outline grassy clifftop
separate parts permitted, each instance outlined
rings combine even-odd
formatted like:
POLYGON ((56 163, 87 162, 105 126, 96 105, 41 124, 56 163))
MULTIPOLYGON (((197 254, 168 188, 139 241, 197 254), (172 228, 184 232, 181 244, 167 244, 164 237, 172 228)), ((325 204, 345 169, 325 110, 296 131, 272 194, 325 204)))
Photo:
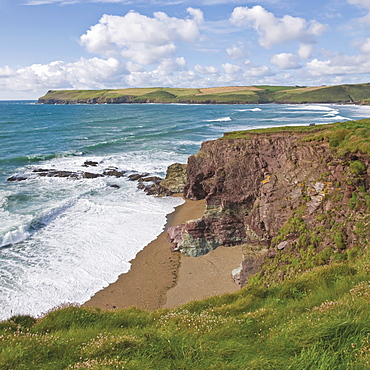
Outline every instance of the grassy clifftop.
POLYGON ((70 90, 48 91, 46 95, 40 98, 38 102, 44 104, 73 104, 84 103, 88 104, 111 103, 192 103, 214 104, 218 103, 239 104, 278 103, 317 103, 370 104, 370 84, 359 84, 357 85, 349 85, 308 87, 286 86, 251 86, 247 87, 239 86, 235 86, 212 88, 187 89, 185 88, 136 88, 109 90, 70 90))
POLYGON ((0 369, 9 369, 212 369, 365 369, 370 367, 370 322, 369 318, 370 298, 370 265, 367 260, 362 262, 319 267, 293 280, 268 288, 252 285, 232 295, 226 295, 188 304, 175 310, 148 312, 133 308, 124 310, 107 311, 71 306, 57 310, 38 320, 25 316, 19 316, 0 324, 0 369))

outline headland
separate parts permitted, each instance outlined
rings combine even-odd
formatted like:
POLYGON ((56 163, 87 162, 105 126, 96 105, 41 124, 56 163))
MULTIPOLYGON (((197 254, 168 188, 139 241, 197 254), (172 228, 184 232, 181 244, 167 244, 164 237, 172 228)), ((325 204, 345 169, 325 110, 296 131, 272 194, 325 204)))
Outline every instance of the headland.
POLYGON ((207 88, 172 88, 162 87, 92 90, 49 90, 45 96, 39 98, 38 103, 43 104, 109 104, 152 103, 202 104, 264 104, 268 103, 289 104, 318 103, 343 104, 361 104, 366 105, 370 104, 370 84, 364 84, 309 87, 305 86, 230 86, 207 88))

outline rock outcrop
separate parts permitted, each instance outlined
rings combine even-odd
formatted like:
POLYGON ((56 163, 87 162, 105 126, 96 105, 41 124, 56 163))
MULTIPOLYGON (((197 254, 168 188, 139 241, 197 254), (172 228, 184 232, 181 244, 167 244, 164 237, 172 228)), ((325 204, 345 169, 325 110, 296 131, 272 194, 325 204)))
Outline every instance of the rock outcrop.
POLYGON ((174 163, 167 168, 167 171, 165 179, 160 183, 161 185, 169 190, 173 193, 182 193, 184 190, 186 182, 186 170, 187 166, 186 164, 174 163))
POLYGON ((174 244, 174 248, 190 256, 202 255, 219 246, 243 245, 245 258, 239 271, 234 272, 241 285, 245 285, 249 277, 259 271, 262 275, 268 273, 276 278, 283 278, 293 274, 295 268, 304 262, 306 268, 313 261, 317 264, 332 262, 348 248, 360 248, 360 243, 355 231, 357 222, 363 222, 368 215, 366 207, 354 212, 349 201, 356 195, 363 202, 369 201, 369 175, 366 169, 360 176, 351 172, 350 166, 353 161, 359 161, 367 170, 369 163, 369 156, 359 153, 339 157, 333 154, 328 142, 302 140, 307 134, 291 131, 274 133, 250 134, 244 138, 225 138, 204 143, 197 154, 189 158, 184 196, 193 200, 206 199, 207 208, 204 217, 169 230, 169 237, 174 244), (329 248, 328 257, 320 259, 316 257, 329 248), (311 253, 312 259, 308 258, 304 253, 311 253))

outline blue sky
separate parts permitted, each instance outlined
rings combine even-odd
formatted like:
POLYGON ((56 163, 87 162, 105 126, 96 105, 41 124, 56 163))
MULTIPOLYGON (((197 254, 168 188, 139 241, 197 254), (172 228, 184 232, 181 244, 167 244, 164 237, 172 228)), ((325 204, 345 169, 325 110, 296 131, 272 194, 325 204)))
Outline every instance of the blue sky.
POLYGON ((317 0, 305 1, 289 0, 233 1, 219 0, 141 0, 137 1, 115 0, 0 0, 0 99, 36 99, 50 89, 91 89, 157 86, 206 87, 232 85, 304 85, 311 86, 370 82, 370 0, 317 0))

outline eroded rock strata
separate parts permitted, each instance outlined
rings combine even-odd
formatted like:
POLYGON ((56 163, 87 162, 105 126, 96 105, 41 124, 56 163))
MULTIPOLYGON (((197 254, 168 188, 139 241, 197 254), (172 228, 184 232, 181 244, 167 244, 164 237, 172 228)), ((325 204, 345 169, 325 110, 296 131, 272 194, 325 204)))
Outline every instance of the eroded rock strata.
POLYGON ((369 222, 369 210, 370 206, 368 166, 370 157, 360 153, 337 156, 326 141, 302 141, 308 134, 290 131, 274 133, 250 134, 244 138, 224 138, 203 143, 199 152, 189 158, 184 196, 193 200, 206 199, 207 208, 204 216, 200 219, 190 221, 169 230, 169 238, 174 244, 174 248, 190 256, 200 256, 221 245, 228 246, 243 245, 245 259, 235 275, 243 287, 250 276, 259 272, 260 276, 269 275, 271 279, 283 279, 292 275, 297 271, 347 258, 360 252, 369 239, 369 232, 365 230, 369 222), (355 162, 360 164, 360 171, 354 171, 351 165, 355 162))

